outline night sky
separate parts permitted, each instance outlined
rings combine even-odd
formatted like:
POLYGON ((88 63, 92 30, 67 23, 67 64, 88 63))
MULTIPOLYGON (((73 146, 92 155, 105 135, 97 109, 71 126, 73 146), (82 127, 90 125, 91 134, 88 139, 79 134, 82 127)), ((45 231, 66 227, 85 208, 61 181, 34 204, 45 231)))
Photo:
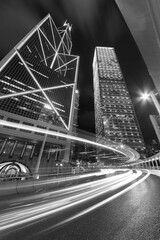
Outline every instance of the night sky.
POLYGON ((73 44, 72 53, 80 56, 80 60, 78 82, 78 89, 80 92, 79 128, 87 131, 94 132, 94 111, 93 88, 92 65, 94 50, 96 46, 114 47, 116 51, 121 67, 125 79, 128 87, 142 132, 146 143, 150 143, 152 139, 156 139, 154 131, 149 118, 149 114, 157 114, 151 102, 145 103, 139 100, 139 95, 141 91, 154 89, 154 85, 149 75, 140 53, 120 13, 118 8, 113 0, 13 0, 0 0, 0 60, 46 15, 50 13, 57 27, 62 26, 66 19, 72 26, 72 40, 73 44))

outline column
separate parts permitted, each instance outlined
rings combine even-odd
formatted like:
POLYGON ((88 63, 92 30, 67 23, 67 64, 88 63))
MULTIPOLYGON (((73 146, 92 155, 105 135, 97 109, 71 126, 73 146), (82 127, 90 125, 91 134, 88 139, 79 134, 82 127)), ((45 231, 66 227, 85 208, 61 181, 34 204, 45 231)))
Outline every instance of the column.
POLYGON ((51 160, 50 159, 52 148, 53 147, 49 147, 48 156, 47 157, 47 161, 51 160))
POLYGON ((158 160, 155 160, 156 167, 158 170, 158 160))
POLYGON ((35 174, 37 174, 39 170, 40 165, 43 152, 45 144, 47 138, 47 134, 46 133, 41 147, 37 162, 35 169, 35 174))
POLYGON ((147 168, 147 162, 145 160, 145 168, 147 168))
POLYGON ((2 154, 5 147, 7 143, 7 139, 5 139, 0 150, 0 156, 2 154))
POLYGON ((31 153, 29 159, 32 159, 33 157, 34 152, 35 148, 35 143, 32 147, 31 153))
POLYGON ((27 146, 27 142, 25 142, 25 144, 23 146, 20 156, 20 158, 23 158, 26 147, 27 146))
POLYGON ((60 152, 56 150, 55 155, 55 161, 58 161, 59 153, 60 152))
POLYGON ((12 149, 9 155, 9 157, 12 157, 13 155, 18 142, 16 140, 13 145, 12 149))
POLYGON ((157 162, 158 168, 157 166, 158 170, 160 168, 159 164, 160 166, 160 162, 158 158, 157 162))
MULTIPOLYGON (((35 169, 35 173, 37 176, 37 174, 39 170, 40 165, 43 152, 47 137, 47 134, 45 134, 44 138, 40 151, 37 162, 35 169)), ((49 122, 46 130, 50 130, 49 129, 52 123, 50 120, 49 122)))

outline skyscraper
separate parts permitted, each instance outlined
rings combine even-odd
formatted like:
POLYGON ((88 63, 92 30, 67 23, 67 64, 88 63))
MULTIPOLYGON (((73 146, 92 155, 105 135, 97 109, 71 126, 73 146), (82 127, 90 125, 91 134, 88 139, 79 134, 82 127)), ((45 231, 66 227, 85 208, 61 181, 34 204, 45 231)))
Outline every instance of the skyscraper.
POLYGON ((102 138, 105 139, 117 142, 121 142, 132 147, 137 150, 144 149, 144 143, 140 128, 137 120, 130 96, 116 55, 114 48, 106 47, 96 47, 94 55, 93 64, 93 71, 94 93, 95 117, 95 124, 97 141, 102 141, 102 138))
MULTIPOLYGON (((79 57, 71 54, 72 45, 71 36, 71 25, 65 22, 63 26, 57 28, 49 13, 45 18, 22 39, 0 63, 0 118, 9 122, 35 127, 41 129, 49 129, 57 132, 71 134, 74 117, 74 109, 77 79, 79 57)), ((68 156, 66 145, 69 146, 66 139, 60 137, 46 136, 42 133, 37 133, 28 129, 24 130, 16 128, 3 126, 1 124, 0 129, 0 162, 15 159, 26 163, 34 171, 38 159, 42 158, 42 166, 46 168, 53 168, 53 163, 56 160, 64 160, 64 156, 68 156), (38 158, 42 148, 45 142, 44 150, 38 158)))

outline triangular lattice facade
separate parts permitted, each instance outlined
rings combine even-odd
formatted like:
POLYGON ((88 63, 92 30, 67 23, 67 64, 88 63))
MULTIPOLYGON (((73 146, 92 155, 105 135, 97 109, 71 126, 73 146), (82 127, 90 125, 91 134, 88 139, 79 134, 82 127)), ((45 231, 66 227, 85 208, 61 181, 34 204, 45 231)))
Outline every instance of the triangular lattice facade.
POLYGON ((67 22, 64 26, 58 29, 55 25, 50 15, 48 15, 11 51, 1 63, 0 68, 0 109, 8 112, 22 116, 39 121, 48 122, 50 119, 54 125, 64 127, 69 130, 70 126, 73 99, 76 87, 76 77, 79 57, 70 54, 71 52, 72 45, 70 33, 71 27, 67 22))

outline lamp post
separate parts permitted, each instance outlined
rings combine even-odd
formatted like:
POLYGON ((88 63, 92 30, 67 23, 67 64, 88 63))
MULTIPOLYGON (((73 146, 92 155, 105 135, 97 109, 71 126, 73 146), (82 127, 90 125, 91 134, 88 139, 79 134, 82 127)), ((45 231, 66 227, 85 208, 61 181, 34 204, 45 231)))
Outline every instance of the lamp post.
POLYGON ((63 165, 63 163, 59 162, 56 163, 57 169, 57 176, 58 176, 60 171, 60 167, 64 166, 63 165))

